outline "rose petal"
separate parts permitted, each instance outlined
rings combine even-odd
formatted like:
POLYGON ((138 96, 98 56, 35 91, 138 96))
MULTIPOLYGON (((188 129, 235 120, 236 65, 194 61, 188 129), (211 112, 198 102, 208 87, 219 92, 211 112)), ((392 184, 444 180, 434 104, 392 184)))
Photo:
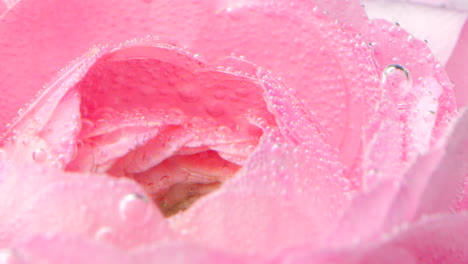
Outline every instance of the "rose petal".
POLYGON ((133 166, 126 161, 128 172, 139 172, 134 169, 146 170, 160 162, 164 156, 172 155, 184 146, 192 148, 204 147, 219 151, 226 158, 240 164, 247 158, 261 133, 260 129, 254 130, 248 119, 261 118, 265 124, 274 124, 273 118, 266 108, 260 87, 253 78, 234 72, 212 68, 188 54, 168 45, 156 44, 149 39, 115 48, 98 49, 91 55, 86 55, 63 72, 44 92, 33 105, 26 109, 10 128, 3 143, 7 152, 16 160, 33 160, 49 163, 58 163, 70 169, 75 170, 97 166, 97 171, 105 171, 114 164, 115 159, 120 158, 134 150, 147 160, 132 158, 133 166), (37 151, 47 152, 47 158, 39 160, 34 156, 37 151), (161 148, 154 149, 158 155, 153 154, 150 147, 138 148, 150 143, 161 148), (175 139, 174 144, 166 144, 163 136, 175 139), (231 145, 238 142, 248 148, 242 149, 231 145), (174 132, 177 127, 184 128, 179 133, 174 132), (149 142, 158 135, 160 139, 155 142, 149 142), (163 155, 162 148, 170 151, 163 155), (68 163, 78 155, 72 164, 68 163))
POLYGON ((365 155, 363 164, 366 187, 371 186, 374 182, 386 177, 400 177, 406 167, 417 155, 426 153, 431 148, 431 143, 434 139, 432 134, 436 121, 436 115, 439 105, 438 99, 441 95, 441 89, 437 81, 433 78, 423 78, 423 83, 414 87, 410 87, 411 83, 407 78, 405 70, 390 65, 385 71, 389 73, 384 78, 383 86, 386 91, 386 99, 381 102, 378 113, 370 124, 368 129, 371 140, 366 144, 365 155))
POLYGON ((369 38, 379 67, 382 71, 382 85, 385 95, 380 103, 379 109, 366 130, 366 139, 365 152, 368 159, 364 165, 364 178, 368 181, 382 170, 393 170, 395 176, 400 175, 401 170, 420 153, 424 153, 441 138, 450 120, 455 114, 455 103, 452 88, 448 78, 442 68, 433 57, 423 42, 415 39, 409 35, 401 28, 386 21, 377 20, 371 23, 369 38), (386 145, 394 150, 387 152, 382 152, 385 142, 398 142, 399 146, 386 145))
MULTIPOLYGON (((447 125, 447 120, 453 116, 456 106, 452 86, 445 72, 424 43, 410 36, 406 31, 399 27, 388 22, 380 20, 376 20, 369 26, 369 41, 373 43, 374 54, 378 64, 378 68, 383 72, 386 67, 391 64, 398 64, 403 66, 408 70, 412 80, 412 88, 414 95, 419 95, 423 93, 425 89, 426 81, 435 79, 441 88, 439 93, 438 100, 439 104, 437 112, 437 118, 433 134, 434 139, 435 139, 439 138, 447 125)), ((433 139, 432 143, 436 142, 433 139)))
POLYGON ((3 53, 0 68, 5 69, 2 85, 6 87, 15 87, 15 91, 21 91, 21 96, 13 96, 12 90, 6 90, 5 104, 2 121, 11 118, 13 110, 20 105, 59 68, 84 50, 97 43, 114 43, 137 36, 153 34, 202 54, 210 61, 229 55, 233 52, 274 71, 275 75, 284 77, 288 86, 296 89, 300 98, 304 98, 322 122, 318 125, 327 135, 327 140, 333 146, 343 150, 341 160, 351 167, 359 150, 360 128, 366 122, 379 97, 376 73, 373 68, 372 59, 361 38, 353 32, 346 32, 322 13, 313 11, 315 5, 310 1, 299 1, 294 5, 286 4, 282 1, 272 2, 224 2, 199 1, 189 4, 155 1, 122 2, 106 1, 80 1, 64 6, 49 0, 32 1, 24 0, 15 7, 0 24, 0 34, 7 37, 0 40, 3 53), (73 27, 73 21, 82 21, 79 27, 73 27), (76 10, 90 10, 85 16, 76 10), (39 60, 42 67, 35 67, 39 60), (24 32, 23 28, 28 28, 32 31, 24 32))
POLYGON ((7 6, 5 2, 3 0, 1 1, 0 2, 0 16, 3 15, 3 11, 4 13, 7 9, 7 6))
POLYGON ((0 255, 10 260, 21 261, 21 263, 88 263, 92 264, 113 263, 122 264, 126 263, 131 264, 146 263, 150 260, 155 263, 261 263, 265 263, 260 259, 247 256, 239 256, 227 254, 198 246, 175 242, 165 243, 143 247, 129 251, 124 251, 96 241, 92 241, 80 238, 67 236, 62 234, 51 236, 36 236, 16 244, 15 248, 0 253, 0 255))
POLYGON ((67 263, 72 264, 87 263, 94 264, 111 263, 122 264, 137 263, 129 254, 116 248, 97 241, 86 240, 81 238, 69 238, 65 236, 51 235, 47 236, 36 236, 29 238, 24 241, 17 243, 15 247, 4 253, 5 257, 11 260, 20 263, 67 263))
POLYGON ((159 211, 148 199, 141 188, 133 182, 124 179, 116 180, 105 175, 73 174, 32 164, 24 164, 20 166, 13 162, 6 163, 2 161, 0 192, 1 205, 0 244, 6 246, 14 240, 20 240, 35 234, 48 233, 64 233, 102 240, 121 247, 131 247, 169 237, 170 233, 159 211), (140 228, 145 226, 145 232, 135 232, 135 228, 140 228))
POLYGON ((464 263, 468 261, 468 246, 466 242, 466 231, 468 227, 468 217, 465 213, 458 215, 439 215, 426 218, 413 225, 397 228, 390 234, 383 235, 379 242, 356 244, 345 249, 332 250, 323 252, 311 253, 304 250, 299 253, 292 253, 291 256, 285 258, 287 263, 313 263, 348 264, 381 263, 410 263, 414 264, 441 263, 453 264, 464 263))
POLYGON ((330 16, 340 21, 357 29, 360 29, 366 25, 368 19, 364 9, 359 0, 344 0, 346 1, 338 0, 314 0, 318 7, 324 11, 329 12, 330 16))
POLYGON ((348 181, 341 175, 342 169, 341 164, 336 160, 328 145, 322 140, 316 129, 309 129, 314 125, 309 117, 304 114, 304 109, 288 94, 288 90, 266 74, 263 79, 263 85, 272 111, 277 117, 285 139, 275 131, 264 137, 262 141, 241 171, 231 180, 226 182, 219 191, 203 198, 189 210, 173 217, 169 220, 173 229, 187 240, 234 252, 250 253, 257 252, 271 256, 288 247, 308 244, 317 245, 333 227, 347 202, 348 181), (301 143, 290 144, 296 140, 301 143))
POLYGON ((191 263, 207 264, 214 263, 230 263, 234 264, 239 263, 270 263, 265 260, 267 258, 262 258, 254 256, 244 255, 238 255, 230 254, 225 252, 203 247, 199 245, 194 245, 183 243, 166 243, 166 244, 151 246, 135 250, 133 254, 135 261, 139 261, 142 263, 148 263, 149 259, 158 263, 191 263))
POLYGON ((428 46, 442 65, 446 64, 454 49, 458 39, 459 35, 467 17, 467 14, 462 12, 445 8, 426 6, 428 5, 415 4, 392 1, 365 0, 363 3, 370 18, 373 19, 385 19, 391 22, 397 22, 415 37, 419 39, 428 41, 428 46))
POLYGON ((117 44, 136 37, 141 38, 150 34, 158 35, 164 38, 176 41, 182 46, 189 44, 199 33, 198 28, 210 17, 205 14, 213 14, 217 4, 210 1, 201 1, 189 2, 182 0, 177 3, 173 1, 115 1, 111 0, 101 1, 72 1, 63 6, 62 1, 52 0, 21 0, 10 12, 6 13, 0 22, 1 47, 0 62, 2 84, 1 89, 4 94, 2 103, 1 124, 5 124, 12 119, 16 111, 34 96, 33 95, 61 69, 91 47, 100 44, 117 44), (80 20, 80 25, 75 24, 80 20))
POLYGON ((404 174, 401 179, 389 177, 378 184, 368 191, 356 195, 351 205, 331 239, 334 243, 345 244, 357 239, 366 240, 376 236, 380 232, 385 232, 405 222, 412 222, 425 215, 452 211, 456 209, 462 192, 464 178, 468 173, 468 151, 465 147, 468 143, 468 112, 464 111, 453 127, 451 133, 446 136, 443 141, 429 152, 417 158, 404 174))
POLYGON ((374 69, 367 45, 353 32, 347 32, 320 12, 314 12, 313 3, 300 8, 292 7, 278 3, 266 7, 252 5, 220 11, 212 24, 204 26, 202 30, 207 33, 194 43, 195 49, 201 51, 208 59, 228 52, 234 52, 263 67, 272 71, 274 75, 283 77, 285 84, 297 93, 297 97, 304 101, 320 122, 316 125, 326 136, 326 141, 340 150, 341 161, 351 168, 359 149, 362 125, 367 122, 380 96, 377 81, 377 74, 374 69), (224 45, 217 45, 220 41, 224 45))
POLYGON ((455 86, 454 88, 455 92, 456 100, 458 107, 468 106, 468 76, 465 70, 468 59, 468 50, 467 46, 468 40, 468 19, 464 25, 460 35, 459 40, 447 64, 446 68, 449 75, 455 86))

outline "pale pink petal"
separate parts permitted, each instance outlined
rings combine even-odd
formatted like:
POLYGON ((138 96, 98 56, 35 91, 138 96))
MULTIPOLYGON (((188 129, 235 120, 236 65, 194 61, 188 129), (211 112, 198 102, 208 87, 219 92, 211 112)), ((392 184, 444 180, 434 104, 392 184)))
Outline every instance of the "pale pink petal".
POLYGON ((360 29, 366 25, 368 19, 364 10, 359 0, 314 0, 320 9, 329 13, 331 17, 340 21, 357 29, 360 29))
POLYGON ((428 46, 442 65, 446 64, 456 45, 462 28, 467 17, 467 13, 447 8, 441 8, 438 6, 429 6, 420 4, 410 3, 388 0, 365 0, 361 2, 365 5, 367 13, 371 19, 385 19, 391 22, 399 24, 416 38, 428 41, 428 46))
POLYGON ((468 145, 468 112, 464 111, 449 133, 442 142, 426 154, 417 158, 406 171, 401 178, 388 177, 369 190, 356 195, 351 205, 331 239, 333 243, 346 244, 356 240, 367 240, 379 235, 379 232, 386 232, 405 222, 412 222, 425 215, 456 211, 463 188, 463 181, 468 172, 468 149, 464 146, 468 145))
POLYGON ((6 163, 3 159, 1 172, 0 195, 1 202, 0 244, 5 247, 16 240, 20 240, 35 234, 42 234, 65 233, 105 241, 124 248, 168 238, 170 233, 158 209, 152 204, 138 185, 131 181, 123 179, 117 180, 105 175, 77 174, 67 173, 58 170, 37 165, 24 163, 20 165, 13 162, 6 163), (145 232, 135 232, 136 229, 144 227, 145 232))
POLYGON ((391 177, 396 178, 400 177, 407 166, 417 155, 426 153, 437 139, 434 138, 433 131, 436 121, 439 104, 438 99, 442 92, 438 82, 433 78, 424 78, 421 85, 414 87, 408 71, 401 66, 391 65, 385 69, 382 86, 385 90, 385 99, 381 101, 378 111, 369 125, 367 137, 370 138, 365 147, 365 155, 363 163, 365 187, 369 187, 375 182, 385 177, 391 177))
POLYGON ((405 2, 409 2, 422 4, 429 5, 440 8, 446 8, 464 10, 468 10, 468 3, 464 0, 401 0, 399 1, 405 2))
POLYGON ((370 24, 369 40, 374 52, 379 68, 382 72, 382 87, 384 91, 384 98, 380 103, 378 111, 367 127, 365 151, 367 157, 364 162, 364 178, 369 184, 378 174, 391 175, 397 177, 408 164, 418 155, 425 152, 432 146, 438 142, 446 129, 448 123, 455 113, 455 103, 452 86, 442 67, 434 58, 424 43, 415 39, 398 26, 382 20, 376 20, 370 24), (387 144, 394 141, 396 145, 387 144), (384 171, 393 171, 388 174, 384 171))
POLYGON ((56 264, 63 263, 76 264, 81 263, 100 264, 105 263, 128 264, 161 263, 198 263, 202 264, 219 263, 266 263, 262 259, 249 256, 241 256, 228 254, 218 251, 180 242, 165 242, 161 243, 125 251, 103 243, 80 238, 67 236, 63 235, 35 236, 27 239, 15 245, 14 247, 0 251, 0 259, 11 261, 10 263, 45 263, 56 264))
POLYGON ((157 263, 167 263, 208 264, 225 263, 227 264, 268 263, 267 258, 263 258, 250 255, 232 254, 221 251, 203 247, 203 246, 178 242, 173 242, 169 243, 162 243, 159 245, 149 246, 139 249, 135 249, 132 253, 133 259, 139 263, 148 263, 148 259, 157 263))
POLYGON ((144 263, 142 262, 137 262, 126 252, 116 248, 111 245, 107 245, 101 242, 78 238, 71 238, 61 235, 49 235, 47 236, 34 236, 18 243, 13 247, 4 250, 0 255, 12 263, 22 263, 26 264, 33 263, 42 263, 57 264, 61 263, 74 264, 87 263, 92 264, 113 263, 117 264, 144 263))
POLYGON ((432 216, 424 219, 413 225, 397 227, 390 234, 382 234, 377 242, 367 243, 357 243, 350 247, 339 249, 324 250, 324 252, 319 252, 311 253, 306 250, 295 252, 282 259, 288 263, 312 263, 335 264, 363 264, 380 263, 389 264, 394 263, 417 264, 437 264, 442 263, 451 264, 468 263, 468 245, 466 242, 467 236, 466 231, 468 228, 468 215, 464 214, 454 215, 447 214, 432 216))
POLYGON ((370 25, 368 38, 372 45, 379 69, 383 72, 386 67, 391 64, 399 64, 406 68, 409 72, 412 81, 411 92, 417 96, 421 94, 425 89, 426 82, 435 80, 440 88, 436 87, 432 88, 442 91, 434 95, 437 99, 439 103, 437 113, 437 119, 433 133, 436 137, 440 137, 444 127, 446 127, 447 121, 453 114, 455 110, 455 100, 452 88, 452 85, 443 68, 434 57, 431 52, 423 42, 412 37, 403 29, 398 26, 382 20, 376 20, 370 25))
POLYGON ((9 158, 18 161, 23 161, 27 162, 34 161, 43 163, 52 164, 59 167, 63 166, 72 160, 76 154, 76 138, 81 129, 80 114, 80 103, 81 99, 77 90, 73 88, 85 74, 89 68, 106 50, 96 48, 91 50, 86 54, 75 61, 67 68, 63 70, 59 76, 55 78, 39 96, 35 102, 20 110, 18 118, 13 121, 6 134, 3 135, 2 146, 8 154, 9 158))
POLYGON ((458 107, 468 106, 468 76, 467 72, 468 50, 468 20, 464 25, 457 44, 447 64, 446 68, 449 76, 453 82, 455 86, 454 88, 455 92, 456 100, 458 107))

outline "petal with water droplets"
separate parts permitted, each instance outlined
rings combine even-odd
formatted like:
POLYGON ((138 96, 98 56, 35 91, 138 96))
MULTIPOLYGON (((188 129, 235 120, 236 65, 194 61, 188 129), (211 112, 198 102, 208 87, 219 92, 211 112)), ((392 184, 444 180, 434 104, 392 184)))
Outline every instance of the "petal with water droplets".
POLYGON ((32 235, 46 233, 64 233, 111 242, 116 246, 127 248, 169 237, 170 233, 165 222, 156 207, 152 204, 139 186, 133 182, 123 179, 117 180, 105 175, 78 174, 66 173, 62 171, 33 164, 24 163, 20 166, 14 162, 6 163, 2 160, 2 181, 0 185, 1 212, 0 245, 6 246, 14 241, 23 239, 32 235), (135 232, 135 230, 144 226, 145 232, 135 232))

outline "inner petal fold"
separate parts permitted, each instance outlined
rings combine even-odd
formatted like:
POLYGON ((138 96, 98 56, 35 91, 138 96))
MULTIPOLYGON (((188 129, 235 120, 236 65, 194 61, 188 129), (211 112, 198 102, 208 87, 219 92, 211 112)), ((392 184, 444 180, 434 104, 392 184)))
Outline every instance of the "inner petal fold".
POLYGON ((198 198, 218 188, 226 180, 234 176, 250 156, 257 145, 265 127, 276 126, 275 117, 268 111, 261 86, 251 75, 234 74, 215 67, 211 67, 179 51, 165 48, 151 48, 150 57, 145 56, 149 48, 141 49, 142 54, 138 55, 138 48, 127 48, 110 53, 97 61, 82 80, 76 86, 81 97, 80 114, 82 122, 81 130, 77 138, 77 157, 67 165, 66 170, 77 171, 86 170, 108 174, 117 177, 127 177, 133 179, 142 185, 164 215, 169 216, 186 209, 198 198))

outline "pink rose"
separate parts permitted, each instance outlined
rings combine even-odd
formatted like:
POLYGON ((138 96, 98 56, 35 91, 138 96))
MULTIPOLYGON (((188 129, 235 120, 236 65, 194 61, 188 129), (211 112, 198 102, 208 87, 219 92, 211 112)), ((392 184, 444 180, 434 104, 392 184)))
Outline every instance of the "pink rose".
MULTIPOLYGON (((46 83, 44 87, 5 129, 0 157, 0 244, 0 262, 16 263, 300 263, 467 263, 468 197, 468 111, 456 109, 456 99, 463 103, 444 69, 425 44, 399 26, 384 20, 369 21, 359 1, 276 1, 98 0, 63 1, 45 0, 9 1, 0 17, 0 77, 4 100, 0 119, 5 122, 46 83)), ((448 63, 458 63, 456 58, 447 58, 448 63)), ((452 76, 461 76, 459 71, 451 71, 452 76)))

